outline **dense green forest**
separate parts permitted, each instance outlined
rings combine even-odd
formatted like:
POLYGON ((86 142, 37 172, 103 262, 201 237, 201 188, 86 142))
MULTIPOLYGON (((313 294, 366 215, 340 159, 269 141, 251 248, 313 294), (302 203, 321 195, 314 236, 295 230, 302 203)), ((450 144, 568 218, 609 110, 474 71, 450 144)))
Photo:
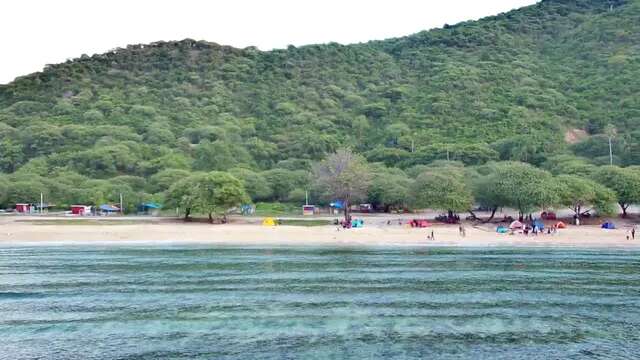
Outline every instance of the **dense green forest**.
POLYGON ((380 192, 394 188, 396 197, 407 196, 407 189, 429 182, 423 171, 448 160, 450 165, 470 167, 481 174, 502 160, 528 163, 555 175, 568 174, 593 179, 600 166, 609 164, 609 139, 612 143, 613 163, 622 167, 640 165, 640 36, 640 0, 544 0, 538 4, 478 21, 461 23, 400 38, 351 45, 325 44, 266 51, 253 48, 238 49, 195 40, 134 45, 45 67, 44 71, 19 78, 0 89, 0 206, 38 199, 41 192, 56 204, 113 202, 123 192, 129 209, 142 200, 164 201, 170 186, 192 174, 225 171, 240 179, 253 201, 301 202, 312 187, 311 166, 341 148, 349 147, 366 158, 376 175, 367 200, 384 205, 380 192))

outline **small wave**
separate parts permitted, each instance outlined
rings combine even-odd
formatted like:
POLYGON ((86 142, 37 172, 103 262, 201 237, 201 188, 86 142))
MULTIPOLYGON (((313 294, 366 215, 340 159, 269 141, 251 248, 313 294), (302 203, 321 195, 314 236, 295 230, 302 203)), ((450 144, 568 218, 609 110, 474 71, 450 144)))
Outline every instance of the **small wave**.
POLYGON ((47 296, 43 293, 35 292, 0 292, 0 299, 13 299, 34 298, 39 298, 47 296))

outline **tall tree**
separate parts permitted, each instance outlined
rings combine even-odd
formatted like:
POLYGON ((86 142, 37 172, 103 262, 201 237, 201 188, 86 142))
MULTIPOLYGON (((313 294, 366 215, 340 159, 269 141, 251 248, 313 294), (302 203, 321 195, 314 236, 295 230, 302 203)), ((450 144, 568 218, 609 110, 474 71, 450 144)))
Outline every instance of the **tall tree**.
POLYGON ((450 219, 457 213, 469 210, 473 203, 473 196, 471 190, 465 181, 464 177, 464 173, 461 169, 451 168, 434 168, 423 173, 418 176, 412 186, 411 193, 415 207, 427 208, 447 211, 450 219))
POLYGON ((343 201, 345 222, 350 220, 350 206, 353 201, 365 198, 370 184, 370 171, 365 159, 361 156, 353 153, 350 149, 342 149, 330 155, 323 161, 318 163, 313 166, 313 175, 315 184, 323 194, 331 199, 343 201))
POLYGON ((225 223, 227 213, 230 209, 251 201, 245 190, 241 181, 228 173, 215 171, 206 174, 200 175, 197 180, 197 192, 199 196, 197 204, 199 209, 208 214, 209 221, 213 222, 213 215, 223 216, 225 223))
POLYGON ((549 172, 534 167, 528 164, 516 162, 505 162, 494 164, 485 184, 491 188, 491 195, 493 206, 507 206, 519 210, 521 217, 531 212, 536 208, 544 208, 558 204, 560 201, 560 187, 549 172))
POLYGON ((596 209, 599 214, 608 214, 613 213, 612 204, 616 205, 616 194, 610 189, 592 180, 573 175, 561 175, 556 178, 561 187, 560 197, 561 205, 567 206, 574 212, 575 216, 581 217, 587 213, 592 209, 596 209), (584 207, 591 207, 586 209, 584 207))
POLYGON ((191 214, 197 209, 199 202, 200 204, 199 182, 201 175, 193 175, 186 178, 181 179, 169 188, 166 198, 168 206, 172 206, 183 211, 185 221, 189 221, 191 214))
POLYGON ((635 170, 613 166, 603 166, 595 173, 595 180, 607 187, 611 189, 616 193, 618 201, 623 213, 623 217, 627 217, 627 210, 630 205, 640 203, 640 172, 635 170))

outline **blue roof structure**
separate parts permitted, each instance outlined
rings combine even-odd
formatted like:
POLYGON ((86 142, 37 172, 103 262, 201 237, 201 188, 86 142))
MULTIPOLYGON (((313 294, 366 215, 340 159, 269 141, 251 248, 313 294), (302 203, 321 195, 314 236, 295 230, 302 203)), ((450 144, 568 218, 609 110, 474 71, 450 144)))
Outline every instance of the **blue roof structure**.
POLYGON ((342 209, 344 206, 342 201, 335 201, 330 203, 330 206, 337 209, 342 209))
POLYGON ((163 207, 159 204, 152 202, 148 202, 146 203, 142 203, 141 206, 142 208, 151 209, 159 209, 163 207))
POLYGON ((109 212, 113 212, 120 211, 120 209, 114 206, 106 204, 103 204, 99 206, 99 209, 103 211, 109 212))

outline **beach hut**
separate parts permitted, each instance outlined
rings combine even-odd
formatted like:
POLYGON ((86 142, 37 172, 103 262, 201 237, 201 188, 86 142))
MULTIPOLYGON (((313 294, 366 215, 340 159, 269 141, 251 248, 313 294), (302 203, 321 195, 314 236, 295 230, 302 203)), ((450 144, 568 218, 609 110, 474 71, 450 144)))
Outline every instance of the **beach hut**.
POLYGON ((262 223, 263 226, 270 226, 268 227, 276 226, 276 222, 275 219, 271 218, 272 217, 268 217, 264 219, 262 223))
POLYGON ((146 202, 148 203, 143 203, 139 205, 138 209, 140 213, 146 214, 150 214, 154 215, 158 213, 162 206, 159 204, 152 202, 146 202))
POLYGON ((316 207, 314 206, 316 205, 303 205, 302 210, 303 216, 311 216, 315 214, 316 207))
POLYGON ((602 230, 603 229, 614 229, 616 228, 614 223, 612 222, 606 222, 601 225, 602 230))
POLYGON ((337 201, 334 201, 329 204, 331 211, 332 214, 337 214, 341 212, 341 211, 344 207, 344 203, 341 201, 335 200, 337 201))
POLYGON ((18 213, 31 213, 32 211, 32 204, 24 203, 17 203, 15 206, 15 211, 18 213))
POLYGON ((107 215, 109 215, 120 211, 121 210, 117 207, 112 205, 107 204, 103 204, 99 206, 99 208, 102 214, 107 215))
POLYGON ((74 215, 83 216, 91 213, 91 206, 81 205, 71 205, 71 214, 74 215))
POLYGON ((241 205, 240 210, 242 215, 250 215, 255 213, 255 206, 251 204, 243 204, 245 205, 241 205))
POLYGON ((509 225, 509 229, 521 229, 523 228, 523 224, 520 221, 516 220, 509 225))

